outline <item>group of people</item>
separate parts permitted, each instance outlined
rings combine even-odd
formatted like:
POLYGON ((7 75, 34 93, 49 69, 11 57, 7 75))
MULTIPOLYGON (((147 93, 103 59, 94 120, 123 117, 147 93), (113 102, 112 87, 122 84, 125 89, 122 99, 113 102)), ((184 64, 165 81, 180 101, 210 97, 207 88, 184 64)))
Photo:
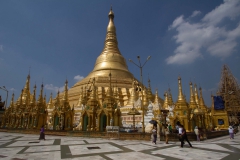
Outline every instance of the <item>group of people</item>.
MULTIPOLYGON (((171 125, 166 126, 164 127, 164 131, 166 139, 165 140, 166 144, 168 144, 168 136, 171 132, 172 134, 172 129, 171 125)), ((157 136, 157 126, 158 125, 154 124, 152 130, 152 143, 156 144, 157 136)))
MULTIPOLYGON (((192 146, 188 139, 186 131, 183 125, 178 122, 177 121, 178 134, 179 140, 181 143, 181 147, 183 147, 185 139, 187 141, 191 149, 192 147, 192 146)), ((170 124, 166 126, 164 126, 165 139, 165 143, 168 144, 169 134, 172 133, 172 127, 170 124)), ((156 144, 157 136, 157 125, 153 125, 152 134, 153 137, 152 140, 153 143, 156 144)), ((199 135, 199 130, 198 132, 197 126, 194 131, 198 133, 198 134, 195 135, 197 135, 197 139, 200 141, 199 135)))

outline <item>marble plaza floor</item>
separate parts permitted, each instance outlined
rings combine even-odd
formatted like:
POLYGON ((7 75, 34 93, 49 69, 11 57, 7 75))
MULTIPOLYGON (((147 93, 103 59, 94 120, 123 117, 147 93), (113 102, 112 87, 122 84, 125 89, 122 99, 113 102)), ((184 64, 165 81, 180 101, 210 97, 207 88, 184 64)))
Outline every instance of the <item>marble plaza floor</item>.
POLYGON ((208 159, 217 160, 240 160, 240 133, 235 134, 235 139, 231 139, 227 136, 207 140, 200 142, 192 141, 193 148, 190 148, 186 142, 183 148, 180 148, 180 142, 170 142, 170 144, 164 144, 164 142, 157 142, 157 145, 153 144, 149 141, 127 140, 116 140, 96 138, 75 137, 57 136, 46 136, 46 140, 38 140, 39 136, 37 135, 0 132, 0 159, 9 160, 24 160, 22 159, 35 160, 43 159, 50 160, 70 159, 93 160, 136 160, 140 159, 149 160, 177 160, 181 159, 186 160, 204 160, 208 159))

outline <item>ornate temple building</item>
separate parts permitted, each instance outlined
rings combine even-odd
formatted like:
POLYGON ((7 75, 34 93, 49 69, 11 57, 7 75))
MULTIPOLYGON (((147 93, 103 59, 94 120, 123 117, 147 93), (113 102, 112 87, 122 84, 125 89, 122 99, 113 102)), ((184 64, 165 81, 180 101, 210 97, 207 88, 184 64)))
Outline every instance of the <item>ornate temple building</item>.
POLYGON ((227 65, 224 65, 222 69, 221 82, 220 80, 219 86, 218 93, 217 91, 217 96, 212 96, 212 108, 211 113, 213 118, 212 121, 213 125, 216 126, 221 129, 227 129, 230 123, 230 125, 239 124, 240 120, 240 87, 236 79, 231 72, 227 65))
MULTIPOLYGON (((132 124, 136 122, 137 126, 141 126, 144 120, 143 116, 146 114, 149 122, 149 114, 154 119, 158 121, 160 125, 170 123, 174 128, 177 121, 181 122, 188 131, 192 131, 196 125, 202 128, 211 129, 218 119, 225 116, 229 110, 222 112, 209 109, 205 104, 203 99, 201 86, 199 89, 200 97, 195 83, 194 87, 191 81, 189 84, 190 92, 189 103, 182 91, 181 77, 178 77, 178 99, 174 104, 170 89, 164 93, 164 100, 159 97, 157 89, 153 95, 151 88, 150 81, 148 79, 148 88, 142 84, 129 72, 127 64, 118 47, 118 43, 116 33, 116 28, 114 24, 114 14, 112 8, 108 14, 109 20, 103 51, 97 58, 95 65, 92 71, 89 75, 68 89, 68 82, 66 79, 64 91, 59 93, 53 100, 52 93, 47 104, 46 100, 46 96, 43 95, 43 83, 41 89, 38 99, 36 99, 36 84, 33 89, 33 93, 30 92, 30 75, 27 76, 27 80, 24 88, 20 96, 15 102, 13 93, 10 106, 6 110, 3 115, 1 126, 3 128, 13 128, 38 129, 44 125, 46 129, 53 130, 70 130, 93 131, 105 131, 106 126, 112 125, 121 127, 125 124, 132 124), (152 114, 147 110, 150 104, 152 105, 151 110, 152 114), (136 114, 134 116, 133 110, 135 110, 136 114)), ((233 89, 228 91, 229 95, 225 95, 227 106, 238 105, 237 97, 232 96, 240 89, 232 86, 229 78, 224 80, 223 86, 229 86, 233 89)), ((222 94, 226 92, 226 87, 221 89, 219 93, 222 94)), ((144 124, 149 123, 145 121, 144 124)))

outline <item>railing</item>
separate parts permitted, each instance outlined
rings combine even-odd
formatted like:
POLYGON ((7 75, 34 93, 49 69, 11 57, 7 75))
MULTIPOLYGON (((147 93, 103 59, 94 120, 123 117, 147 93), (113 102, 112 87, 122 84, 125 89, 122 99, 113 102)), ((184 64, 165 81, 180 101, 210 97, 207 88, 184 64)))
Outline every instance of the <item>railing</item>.
POLYGON ((109 133, 117 134, 117 138, 119 139, 119 126, 106 126, 107 137, 109 137, 109 133))

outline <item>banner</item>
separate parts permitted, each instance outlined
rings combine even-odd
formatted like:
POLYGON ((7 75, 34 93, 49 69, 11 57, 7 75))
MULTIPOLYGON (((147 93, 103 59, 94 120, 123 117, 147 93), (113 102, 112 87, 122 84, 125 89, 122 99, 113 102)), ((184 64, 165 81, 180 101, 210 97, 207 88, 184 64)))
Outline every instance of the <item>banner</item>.
POLYGON ((217 110, 221 110, 225 108, 224 105, 225 102, 224 101, 222 97, 223 96, 214 96, 214 109, 217 110))

